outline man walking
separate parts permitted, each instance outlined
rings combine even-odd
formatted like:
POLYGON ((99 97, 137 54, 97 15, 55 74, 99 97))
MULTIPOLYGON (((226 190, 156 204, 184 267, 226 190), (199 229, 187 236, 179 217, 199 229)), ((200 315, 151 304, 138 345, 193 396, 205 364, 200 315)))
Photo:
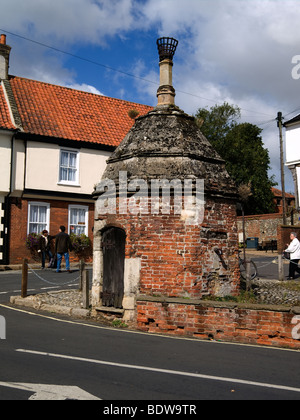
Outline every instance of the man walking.
POLYGON ((70 273, 69 250, 71 250, 72 249, 70 236, 66 233, 65 232, 65 226, 60 226, 59 232, 60 232, 57 236, 56 234, 55 252, 57 255, 57 268, 56 272, 58 273, 60 272, 62 257, 66 258, 65 259, 66 265, 66 270, 70 273))

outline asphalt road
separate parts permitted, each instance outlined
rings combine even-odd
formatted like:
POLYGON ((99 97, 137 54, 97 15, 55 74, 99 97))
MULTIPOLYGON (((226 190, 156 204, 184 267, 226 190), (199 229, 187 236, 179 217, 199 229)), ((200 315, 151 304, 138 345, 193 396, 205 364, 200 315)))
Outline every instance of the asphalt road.
MULTIPOLYGON (((95 322, 73 320, 59 316, 14 308, 7 303, 12 292, 19 294, 20 273, 0 273, 0 320, 5 320, 6 339, 0 339, 0 400, 57 399, 91 399, 95 398, 103 400, 98 406, 101 413, 105 414, 104 410, 113 409, 107 402, 121 403, 132 408, 137 401, 151 402, 170 401, 178 405, 177 409, 183 410, 183 402, 197 402, 205 400, 300 400, 300 383, 299 370, 300 352, 268 348, 175 338, 146 334, 124 330, 106 328, 95 322)), ((30 274, 29 289, 35 289, 34 293, 45 287, 59 287, 66 288, 66 282, 77 282, 78 272, 56 275, 50 272, 37 272, 53 283, 61 282, 61 284, 45 284, 37 277, 30 274)), ((138 410, 130 416, 147 415, 147 409, 142 406, 145 411, 138 410)), ((197 405, 197 413, 199 416, 201 405, 197 405)))
MULTIPOLYGON (((262 279, 278 280, 278 257, 277 252, 272 253, 270 250, 270 252, 261 254, 250 254, 252 253, 247 254, 247 258, 251 259, 255 262, 258 272, 258 277, 262 279)), ((288 276, 288 272, 289 262, 284 260, 284 273, 286 278, 288 276)))
POLYGON ((6 319, 6 340, 0 340, 0 358, 1 362, 0 385, 0 400, 27 399, 41 392, 45 385, 54 385, 53 399, 61 393, 57 386, 76 387, 92 396, 108 401, 112 400, 144 400, 148 401, 163 400, 181 401, 258 399, 271 400, 285 399, 296 400, 300 399, 299 352, 258 347, 165 337, 107 328, 92 322, 81 322, 50 315, 41 314, 9 307, 0 303, 0 315, 6 319), (19 384, 27 384, 30 390, 21 389, 19 384))

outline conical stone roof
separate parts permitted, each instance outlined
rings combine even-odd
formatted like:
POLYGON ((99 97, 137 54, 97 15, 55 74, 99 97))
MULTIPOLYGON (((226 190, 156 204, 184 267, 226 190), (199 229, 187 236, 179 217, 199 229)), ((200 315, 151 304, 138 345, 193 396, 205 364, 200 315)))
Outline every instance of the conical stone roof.
POLYGON ((123 141, 108 160, 106 169, 101 180, 107 179, 112 180, 118 185, 120 171, 126 171, 128 182, 134 179, 141 179, 149 182, 154 179, 166 179, 170 181, 176 179, 183 181, 187 179, 204 179, 205 194, 215 195, 225 197, 236 198, 236 188, 225 168, 225 163, 202 133, 196 123, 194 118, 186 114, 175 105, 160 105, 145 115, 137 118, 135 124, 125 137, 123 141))

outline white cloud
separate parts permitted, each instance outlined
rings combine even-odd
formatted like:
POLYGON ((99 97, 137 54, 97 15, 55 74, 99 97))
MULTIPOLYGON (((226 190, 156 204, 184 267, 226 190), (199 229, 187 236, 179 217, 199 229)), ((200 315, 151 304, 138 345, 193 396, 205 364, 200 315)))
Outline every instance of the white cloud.
POLYGON ((93 86, 84 83, 82 84, 78 84, 74 83, 76 84, 66 85, 66 87, 73 89, 82 91, 94 94, 101 95, 103 96, 103 92, 102 94, 98 89, 93 86))
POLYGON ((39 40, 47 41, 49 44, 53 44, 58 40, 63 44, 68 44, 76 42, 82 43, 91 42, 91 43, 103 45, 107 37, 124 32, 130 29, 134 21, 133 0, 51 0, 28 0, 24 1, 16 0, 0 0, 1 13, 5 18, 1 24, 8 28, 22 28, 22 32, 32 36, 37 35, 39 40))
MULTIPOLYGON (((194 113, 198 107, 208 107, 225 100, 242 108, 242 119, 263 127, 263 140, 270 153, 272 170, 280 185, 280 171, 278 130, 275 119, 278 111, 285 113, 300 107, 299 93, 300 81, 293 80, 291 76, 292 66, 291 61, 293 56, 300 53, 300 34, 299 29, 300 13, 299 0, 288 0, 281 2, 274 0, 187 0, 183 3, 179 0, 168 0, 162 1, 148 0, 144 9, 145 20, 157 26, 160 35, 175 36, 180 41, 174 60, 174 85, 177 91, 176 103, 189 113, 194 113), (191 92, 194 96, 184 95, 178 91, 191 92), (274 122, 266 123, 273 118, 274 122)), ((286 178, 289 190, 293 189, 290 173, 287 169, 286 178)))
MULTIPOLYGON (((111 56, 115 53, 108 43, 119 38, 126 44, 126 37, 137 38, 141 32, 155 41, 156 36, 173 36, 180 39, 174 62, 174 85, 177 91, 176 103, 187 112, 195 113, 197 108, 221 103, 225 100, 243 108, 243 118, 254 123, 264 122, 276 116, 278 110, 287 113, 300 106, 299 94, 300 80, 296 81, 291 76, 293 55, 300 54, 300 34, 299 27, 300 15, 299 0, 184 0, 86 0, 25 0, 0 0, 1 13, 0 26, 12 31, 62 49, 77 51, 77 46, 99 46, 111 56), (180 92, 186 92, 193 95, 186 95, 180 92)), ((18 40, 12 52, 11 68, 13 73, 68 86, 76 86, 80 89, 93 89, 94 81, 82 80, 76 72, 68 67, 66 56, 47 52, 43 48, 18 40)), ((152 67, 154 62, 145 61, 142 48, 140 60, 134 59, 130 73, 156 82, 158 78, 158 66, 152 67)), ((264 142, 269 149, 275 173, 278 166, 278 132, 275 122, 263 134, 264 142)), ((156 86, 139 80, 135 82, 136 95, 144 103, 156 104, 156 86)), ((127 84, 113 72, 109 83, 116 86, 116 91, 126 99, 127 84)), ((117 68, 128 71, 121 60, 117 68)))
POLYGON ((184 2, 177 0, 167 0, 158 2, 154 0, 148 0, 144 9, 145 21, 156 24, 161 34, 177 36, 180 41, 177 56, 184 60, 183 72, 180 77, 189 78, 198 76, 204 83, 208 82, 227 87, 238 96, 247 95, 267 95, 274 98, 278 95, 278 89, 281 98, 286 98, 286 91, 285 82, 296 100, 295 89, 291 79, 291 57, 300 51, 300 36, 299 27, 300 15, 299 0, 289 0, 280 3, 275 0, 215 0, 211 1, 203 0, 188 0, 184 2))

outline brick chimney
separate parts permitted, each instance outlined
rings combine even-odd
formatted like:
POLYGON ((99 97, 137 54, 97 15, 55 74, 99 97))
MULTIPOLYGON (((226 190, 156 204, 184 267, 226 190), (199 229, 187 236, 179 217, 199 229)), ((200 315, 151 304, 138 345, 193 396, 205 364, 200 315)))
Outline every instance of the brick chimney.
POLYGON ((177 40, 173 38, 164 37, 157 40, 157 45, 159 53, 160 63, 159 62, 160 70, 160 86, 157 92, 158 102, 158 106, 165 105, 175 105, 175 89, 173 88, 172 77, 173 58, 178 44, 177 40))
POLYGON ((0 39, 0 80, 3 79, 7 80, 8 79, 9 59, 11 48, 11 47, 6 44, 6 36, 5 34, 1 34, 0 39))

